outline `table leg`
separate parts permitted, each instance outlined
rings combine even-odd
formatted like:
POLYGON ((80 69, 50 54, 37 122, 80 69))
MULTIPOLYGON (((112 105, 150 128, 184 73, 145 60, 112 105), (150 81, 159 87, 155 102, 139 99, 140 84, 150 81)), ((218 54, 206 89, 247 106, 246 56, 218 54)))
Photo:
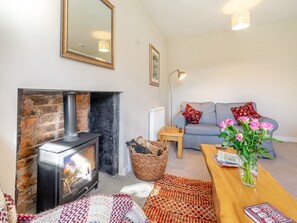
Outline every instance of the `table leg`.
POLYGON ((178 159, 182 159, 183 149, 183 137, 178 137, 178 159))
POLYGON ((162 135, 159 135, 159 141, 161 142, 165 141, 164 140, 162 135))

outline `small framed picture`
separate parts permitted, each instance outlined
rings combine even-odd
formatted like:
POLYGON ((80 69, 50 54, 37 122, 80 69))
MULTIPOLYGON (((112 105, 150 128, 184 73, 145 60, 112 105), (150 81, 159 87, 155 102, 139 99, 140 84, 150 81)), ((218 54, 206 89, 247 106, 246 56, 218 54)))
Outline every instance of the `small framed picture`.
POLYGON ((150 73, 149 81, 150 85, 157 86, 158 88, 160 81, 160 54, 159 52, 153 45, 149 44, 149 54, 150 52, 149 61, 150 66, 149 75, 150 73))

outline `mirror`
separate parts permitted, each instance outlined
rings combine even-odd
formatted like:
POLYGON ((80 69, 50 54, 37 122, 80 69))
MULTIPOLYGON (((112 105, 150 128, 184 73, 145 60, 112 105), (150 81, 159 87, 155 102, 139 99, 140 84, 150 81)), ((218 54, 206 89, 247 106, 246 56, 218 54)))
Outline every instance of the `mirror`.
POLYGON ((69 58, 96 65, 112 69, 114 69, 114 18, 114 6, 107 0, 62 0, 62 46, 61 53, 63 57, 69 58))

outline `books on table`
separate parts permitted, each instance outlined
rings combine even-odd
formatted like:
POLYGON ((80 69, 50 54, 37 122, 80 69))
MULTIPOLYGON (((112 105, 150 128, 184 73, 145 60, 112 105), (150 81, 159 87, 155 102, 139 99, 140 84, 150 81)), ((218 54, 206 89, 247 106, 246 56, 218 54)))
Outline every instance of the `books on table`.
POLYGON ((218 151, 218 153, 217 157, 218 161, 231 164, 238 164, 239 160, 238 161, 238 156, 237 154, 227 153, 229 152, 218 151))
POLYGON ((217 165, 228 167, 238 167, 239 162, 239 158, 238 158, 237 154, 227 153, 229 152, 218 151, 218 154, 216 154, 213 156, 211 157, 219 164, 217 165))
POLYGON ((279 210, 267 202, 265 203, 264 203, 248 206, 244 208, 245 213, 255 222, 258 223, 297 223, 294 221, 279 210))

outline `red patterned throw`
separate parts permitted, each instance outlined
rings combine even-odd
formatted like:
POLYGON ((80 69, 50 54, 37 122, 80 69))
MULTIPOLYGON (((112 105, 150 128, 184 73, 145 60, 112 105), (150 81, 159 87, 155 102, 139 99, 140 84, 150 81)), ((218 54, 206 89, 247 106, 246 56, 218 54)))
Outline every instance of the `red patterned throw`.
POLYGON ((125 194, 105 195, 95 195, 84 197, 73 202, 62 205, 48 211, 43 212, 39 214, 16 214, 14 201, 10 196, 3 193, 0 187, 0 223, 59 223, 111 223, 148 223, 147 218, 141 208, 134 202, 130 196, 125 194))
POLYGON ((129 195, 123 194, 119 194, 110 196, 104 195, 94 195, 85 197, 75 201, 37 215, 34 219, 29 222, 34 223, 54 223, 58 222, 69 223, 94 223, 98 222, 119 223, 136 222, 143 223, 147 223, 147 219, 140 207, 133 201, 129 195))
POLYGON ((205 181, 195 179, 191 179, 165 174, 163 178, 155 182, 154 187, 143 209, 145 213, 151 222, 158 223, 212 223, 216 222, 216 217, 212 193, 212 183, 205 181))
POLYGON ((203 112, 199 111, 200 110, 195 110, 191 105, 187 104, 184 112, 182 113, 185 118, 187 122, 187 123, 192 124, 198 124, 200 119, 201 119, 203 112))
POLYGON ((245 116, 251 118, 258 119, 262 117, 261 115, 257 113, 253 106, 252 102, 249 102, 245 104, 245 105, 237 107, 232 107, 231 110, 238 124, 241 125, 239 118, 240 117, 245 116))

